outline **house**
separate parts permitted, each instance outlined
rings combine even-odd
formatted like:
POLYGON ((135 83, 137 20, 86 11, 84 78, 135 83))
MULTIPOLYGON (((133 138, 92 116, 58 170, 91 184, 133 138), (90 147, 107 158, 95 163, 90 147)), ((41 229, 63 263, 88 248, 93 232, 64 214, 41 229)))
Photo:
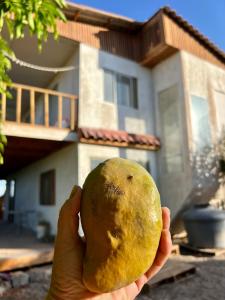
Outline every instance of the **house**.
POLYGON ((28 35, 22 40, 9 41, 18 59, 30 63, 27 68, 14 62, 10 75, 14 82, 11 88, 12 99, 1 98, 4 122, 3 131, 9 140, 5 153, 5 164, 0 167, 1 179, 6 179, 8 186, 5 198, 4 219, 17 223, 25 212, 27 225, 34 229, 37 221, 41 219, 50 221, 52 233, 56 234, 56 226, 59 209, 74 184, 82 185, 89 171, 102 161, 109 158, 119 156, 137 161, 147 168, 156 181, 160 191, 162 204, 170 207, 174 219, 179 212, 193 188, 193 177, 189 159, 190 152, 213 142, 225 124, 225 54, 196 29, 169 7, 162 8, 146 22, 138 22, 134 20, 87 7, 69 3, 65 13, 68 19, 68 23, 58 22, 59 41, 55 42, 50 36, 40 55, 37 49, 36 40, 28 35), (53 73, 51 67, 60 69, 66 66, 74 68, 69 71, 53 73))

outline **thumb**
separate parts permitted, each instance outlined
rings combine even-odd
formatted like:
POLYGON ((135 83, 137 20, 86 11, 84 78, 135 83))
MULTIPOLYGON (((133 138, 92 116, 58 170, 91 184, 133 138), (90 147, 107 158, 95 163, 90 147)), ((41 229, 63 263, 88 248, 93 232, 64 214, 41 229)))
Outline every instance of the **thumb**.
POLYGON ((61 208, 59 215, 58 224, 58 228, 57 239, 63 240, 80 238, 79 237, 78 232, 79 222, 79 218, 78 214, 80 210, 80 205, 81 195, 82 189, 78 186, 74 186, 71 192, 69 199, 65 201, 65 202, 61 208))

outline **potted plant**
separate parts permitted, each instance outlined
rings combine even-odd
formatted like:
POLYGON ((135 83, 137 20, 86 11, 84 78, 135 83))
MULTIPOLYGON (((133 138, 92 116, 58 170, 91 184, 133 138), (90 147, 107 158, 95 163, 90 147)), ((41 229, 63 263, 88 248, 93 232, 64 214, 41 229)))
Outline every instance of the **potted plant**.
POLYGON ((42 220, 40 221, 39 221, 36 227, 36 236, 38 240, 45 240, 50 234, 50 223, 48 221, 42 220))

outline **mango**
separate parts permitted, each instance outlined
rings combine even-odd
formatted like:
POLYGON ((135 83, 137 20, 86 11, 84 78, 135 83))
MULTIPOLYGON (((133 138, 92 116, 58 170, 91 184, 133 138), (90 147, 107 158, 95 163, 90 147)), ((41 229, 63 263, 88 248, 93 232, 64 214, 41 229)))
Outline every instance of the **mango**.
POLYGON ((100 293, 109 292, 125 286, 136 280, 149 269, 153 262, 156 254, 160 239, 162 228, 162 215, 160 201, 160 196, 156 186, 151 176, 142 166, 135 162, 130 160, 119 158, 112 158, 98 165, 87 177, 83 186, 81 206, 81 222, 86 240, 86 250, 83 265, 83 282, 87 289, 93 292, 100 293))

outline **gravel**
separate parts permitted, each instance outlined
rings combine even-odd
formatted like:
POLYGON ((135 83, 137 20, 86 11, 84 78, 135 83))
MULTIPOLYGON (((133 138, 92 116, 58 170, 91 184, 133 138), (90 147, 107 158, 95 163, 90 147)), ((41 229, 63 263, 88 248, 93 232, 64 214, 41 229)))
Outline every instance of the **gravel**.
POLYGON ((138 297, 138 300, 205 300, 221 300, 225 299, 225 255, 211 258, 207 258, 188 256, 178 256, 174 258, 174 259, 194 264, 198 268, 195 274, 185 277, 177 281, 170 283, 161 285, 153 288, 149 291, 147 295, 142 295, 138 297))
MULTIPOLYGON (((194 264, 198 268, 195 274, 184 277, 174 282, 157 286, 151 289, 147 294, 138 296, 136 300, 215 300, 221 300, 225 299, 225 255, 221 255, 213 258, 186 256, 175 256, 173 259, 194 264)), ((42 267, 29 270, 28 274, 32 274, 33 278, 28 285, 18 288, 12 288, 2 295, 0 299, 9 300, 44 300, 48 290, 50 281, 49 270, 46 271, 46 267, 42 267), (43 271, 45 275, 45 281, 41 280, 41 276, 39 276, 43 271)))

